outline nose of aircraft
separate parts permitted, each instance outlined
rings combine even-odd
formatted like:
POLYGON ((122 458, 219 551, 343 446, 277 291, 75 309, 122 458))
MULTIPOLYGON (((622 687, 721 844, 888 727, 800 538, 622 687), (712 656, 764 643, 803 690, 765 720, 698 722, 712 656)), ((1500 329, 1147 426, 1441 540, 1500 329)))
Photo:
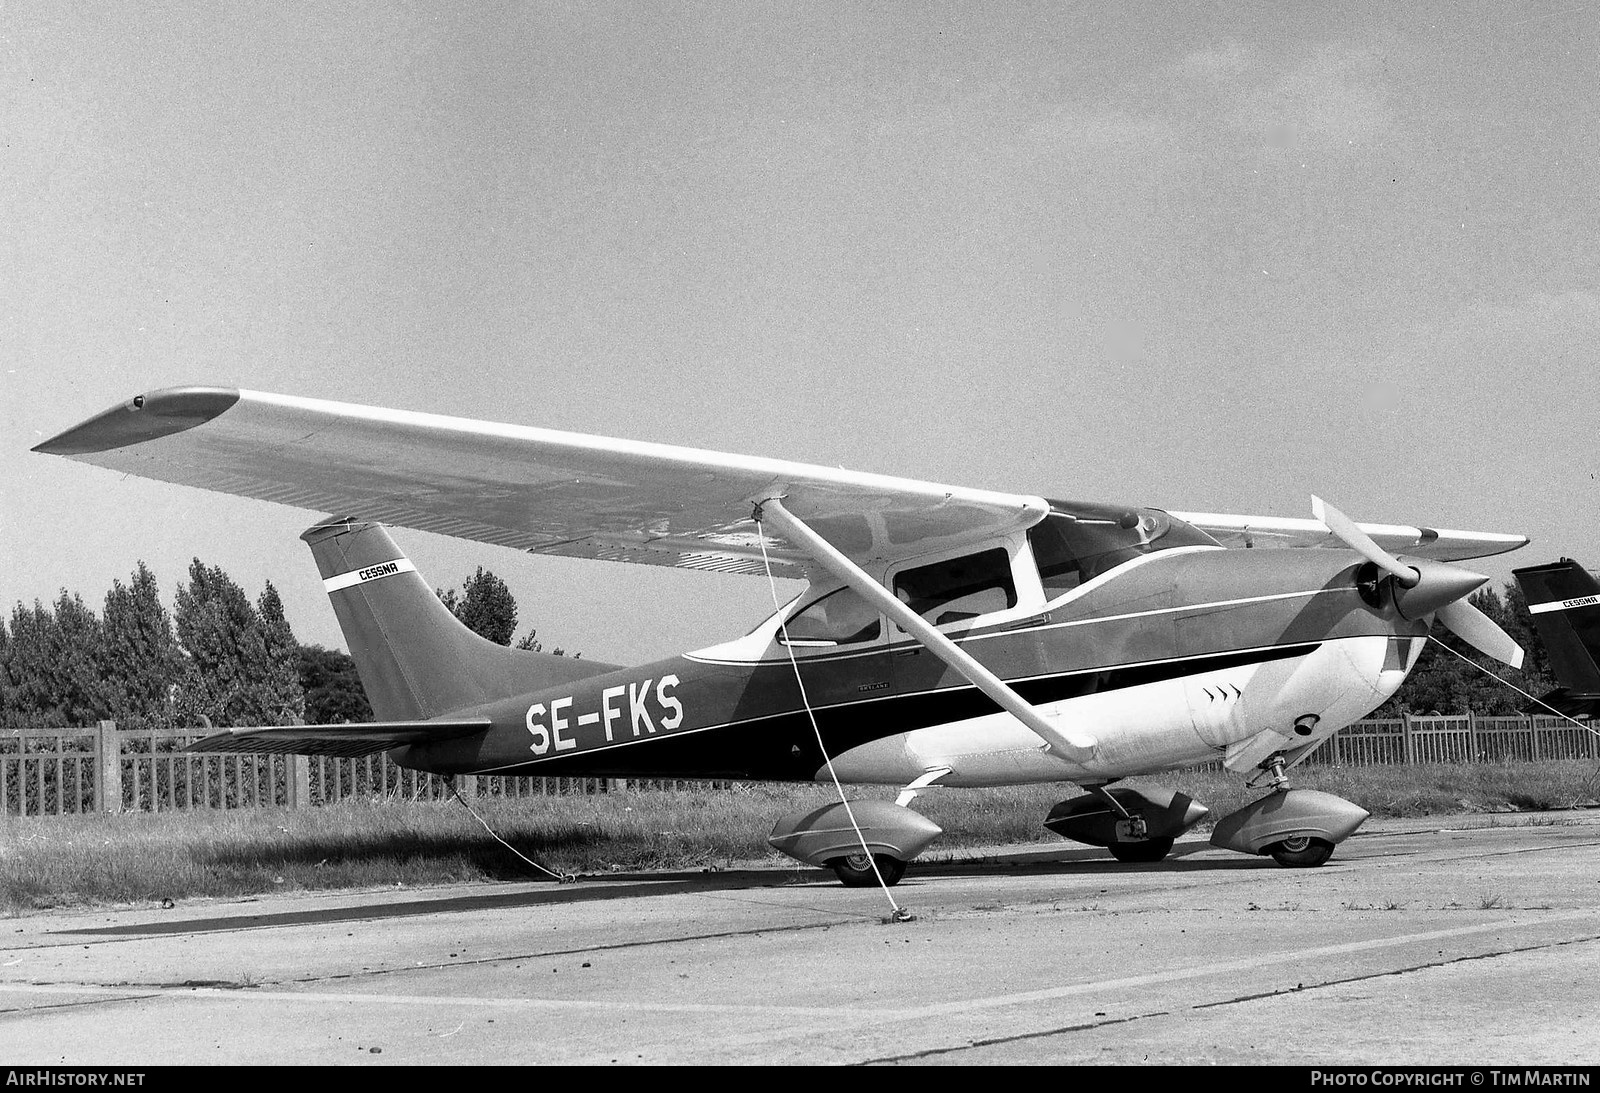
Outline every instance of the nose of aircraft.
POLYGON ((1475 648, 1515 668, 1521 668, 1524 653, 1518 644, 1486 615, 1463 598, 1489 580, 1485 576, 1444 563, 1427 560, 1405 563, 1379 546, 1347 515, 1313 496, 1313 514, 1328 527, 1331 533, 1374 565, 1392 575, 1397 611, 1407 620, 1416 620, 1436 612, 1438 621, 1475 648))
POLYGON ((1406 563, 1417 572, 1417 580, 1409 587, 1403 587, 1397 582, 1395 586, 1395 602, 1397 610, 1403 618, 1414 621, 1434 613, 1446 605, 1466 597, 1490 580, 1487 576, 1450 564, 1417 558, 1406 563))

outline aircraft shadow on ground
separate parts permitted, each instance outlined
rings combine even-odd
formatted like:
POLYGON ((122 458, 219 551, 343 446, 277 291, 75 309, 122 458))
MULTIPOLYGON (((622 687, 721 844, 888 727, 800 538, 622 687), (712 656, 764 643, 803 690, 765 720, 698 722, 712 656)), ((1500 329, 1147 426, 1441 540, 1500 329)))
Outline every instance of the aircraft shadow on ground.
MULTIPOLYGON (((231 931, 279 926, 393 919, 428 915, 509 909, 665 895, 804 886, 844 892, 828 870, 798 865, 791 867, 584 874, 565 884, 552 880, 546 885, 450 896, 423 895, 412 899, 397 899, 388 890, 347 906, 172 920, 67 931, 76 936, 150 936, 231 931)), ((1150 864, 1124 864, 1106 857, 1102 851, 1069 848, 1058 850, 1021 849, 970 860, 915 862, 897 892, 945 879, 1040 876, 1085 877, 1137 873, 1160 874, 1230 872, 1275 867, 1269 858, 1184 859, 1205 847, 1197 846, 1187 851, 1181 846, 1168 861, 1150 864)), ((330 891, 329 898, 349 898, 330 891)))

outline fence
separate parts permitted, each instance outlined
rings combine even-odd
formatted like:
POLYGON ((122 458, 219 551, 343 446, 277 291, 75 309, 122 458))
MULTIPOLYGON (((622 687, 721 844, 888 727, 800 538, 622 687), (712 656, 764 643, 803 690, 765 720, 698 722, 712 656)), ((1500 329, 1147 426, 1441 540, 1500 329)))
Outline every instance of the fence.
MULTIPOLYGON (((21 815, 58 815, 108 812, 315 806, 353 797, 393 796, 411 799, 438 799, 449 795, 449 783, 440 777, 397 766, 384 753, 354 759, 267 754, 191 754, 182 749, 205 732, 186 729, 119 729, 114 721, 104 721, 92 728, 43 728, 0 731, 0 818, 21 815)), ((465 797, 518 797, 607 793, 642 785, 671 788, 707 783, 593 778, 525 778, 470 776, 456 779, 456 788, 465 797)))
POLYGON ((1600 738, 1596 731, 1562 718, 1514 716, 1482 717, 1472 715, 1410 716, 1399 719, 1360 721, 1337 732, 1306 759, 1310 763, 1351 766, 1423 763, 1529 761, 1600 758, 1600 738))
MULTIPOLYGON (((112 721, 81 729, 19 729, 0 732, 0 817, 108 812, 315 806, 351 797, 396 796, 411 799, 437 799, 448 795, 448 783, 442 778, 399 767, 382 754, 353 759, 259 754, 193 755, 181 750, 199 734, 186 729, 119 729, 112 721)), ((1549 717, 1479 717, 1468 714, 1360 721, 1339 731, 1306 758, 1307 763, 1350 766, 1482 761, 1600 759, 1600 735, 1571 721, 1549 717)), ((457 790, 467 797, 519 797, 616 792, 625 789, 719 786, 720 782, 569 778, 523 778, 472 776, 457 779, 457 790)))

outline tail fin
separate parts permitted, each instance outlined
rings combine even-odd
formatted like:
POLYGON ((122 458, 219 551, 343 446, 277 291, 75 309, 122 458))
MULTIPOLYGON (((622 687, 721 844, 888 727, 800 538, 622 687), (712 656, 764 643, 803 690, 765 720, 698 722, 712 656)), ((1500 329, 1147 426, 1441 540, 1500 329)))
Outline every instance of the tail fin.
POLYGON ((1578 563, 1568 558, 1557 562, 1513 571, 1524 593, 1536 629, 1544 645, 1559 688, 1542 700, 1572 716, 1600 716, 1600 583, 1578 563))
POLYGON ((376 718, 383 721, 430 719, 502 698, 614 670, 616 666, 504 647, 478 636, 453 616, 380 525, 335 518, 312 527, 301 536, 310 546, 376 718))

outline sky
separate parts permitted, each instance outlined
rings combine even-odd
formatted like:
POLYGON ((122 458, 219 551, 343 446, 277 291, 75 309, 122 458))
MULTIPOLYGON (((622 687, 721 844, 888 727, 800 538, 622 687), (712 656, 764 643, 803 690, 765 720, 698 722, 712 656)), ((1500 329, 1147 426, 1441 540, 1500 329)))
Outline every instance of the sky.
MULTIPOLYGON (((1360 520, 1527 534, 1534 545, 1477 567, 1495 579, 1565 554, 1600 567, 1600 459, 1593 442, 1600 339, 1600 6, 1564 2, 1356 4, 780 3, 5 3, 0 28, 0 607, 76 591, 94 606, 143 559, 171 597, 193 557, 223 568, 253 595, 272 580, 300 640, 344 647, 300 532, 320 514, 150 482, 28 451, 32 445, 140 392, 178 384, 226 385, 768 456, 969 486, 1187 510, 1307 517, 1313 492, 1360 520)), ((459 586, 480 564, 506 579, 542 641, 604 661, 637 662, 736 636, 772 609, 765 579, 548 558, 402 530, 395 537, 434 586, 459 586)))

